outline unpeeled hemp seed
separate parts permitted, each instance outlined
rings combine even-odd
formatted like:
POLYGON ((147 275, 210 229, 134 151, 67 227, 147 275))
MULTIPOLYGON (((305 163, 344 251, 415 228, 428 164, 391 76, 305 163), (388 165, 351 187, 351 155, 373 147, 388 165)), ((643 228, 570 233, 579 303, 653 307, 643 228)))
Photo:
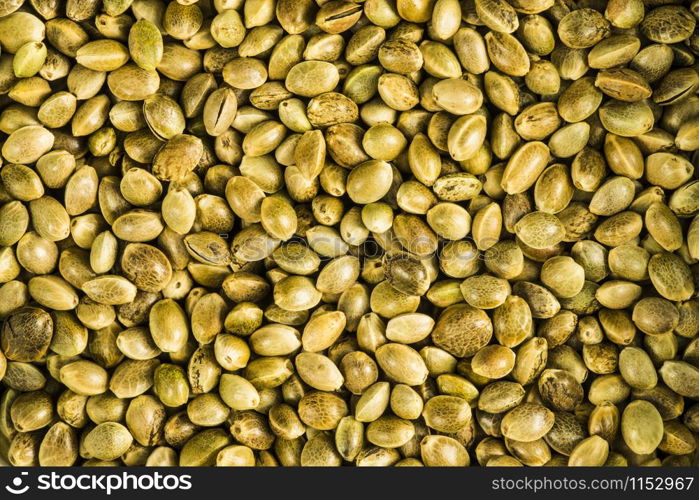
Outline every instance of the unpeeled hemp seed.
POLYGON ((699 466, 699 177, 699 0, 0 0, 0 457, 12 465, 295 466, 699 466))

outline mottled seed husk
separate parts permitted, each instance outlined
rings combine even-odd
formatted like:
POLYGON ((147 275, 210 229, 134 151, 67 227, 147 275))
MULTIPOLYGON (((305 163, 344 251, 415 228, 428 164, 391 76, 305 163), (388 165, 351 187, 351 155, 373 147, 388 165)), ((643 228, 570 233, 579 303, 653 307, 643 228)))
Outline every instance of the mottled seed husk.
POLYGON ((650 402, 638 400, 631 403, 626 407, 622 415, 621 424, 621 429, 624 440, 631 450, 639 454, 650 453, 655 450, 662 440, 663 430, 662 420, 657 410, 650 402))
POLYGON ((501 425, 501 431, 505 437, 518 441, 531 442, 544 436, 552 427, 554 423, 554 414, 544 406, 534 403, 524 403, 509 411, 502 420, 501 425))

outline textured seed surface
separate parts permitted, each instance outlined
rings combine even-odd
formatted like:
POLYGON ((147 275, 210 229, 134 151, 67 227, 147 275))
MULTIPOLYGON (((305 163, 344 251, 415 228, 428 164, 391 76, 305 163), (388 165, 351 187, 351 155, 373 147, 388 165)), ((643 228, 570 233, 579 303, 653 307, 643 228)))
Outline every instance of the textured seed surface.
POLYGON ((0 462, 16 466, 618 466, 697 466, 699 424, 699 81, 698 1, 406 0, 0 0, 0 462))

